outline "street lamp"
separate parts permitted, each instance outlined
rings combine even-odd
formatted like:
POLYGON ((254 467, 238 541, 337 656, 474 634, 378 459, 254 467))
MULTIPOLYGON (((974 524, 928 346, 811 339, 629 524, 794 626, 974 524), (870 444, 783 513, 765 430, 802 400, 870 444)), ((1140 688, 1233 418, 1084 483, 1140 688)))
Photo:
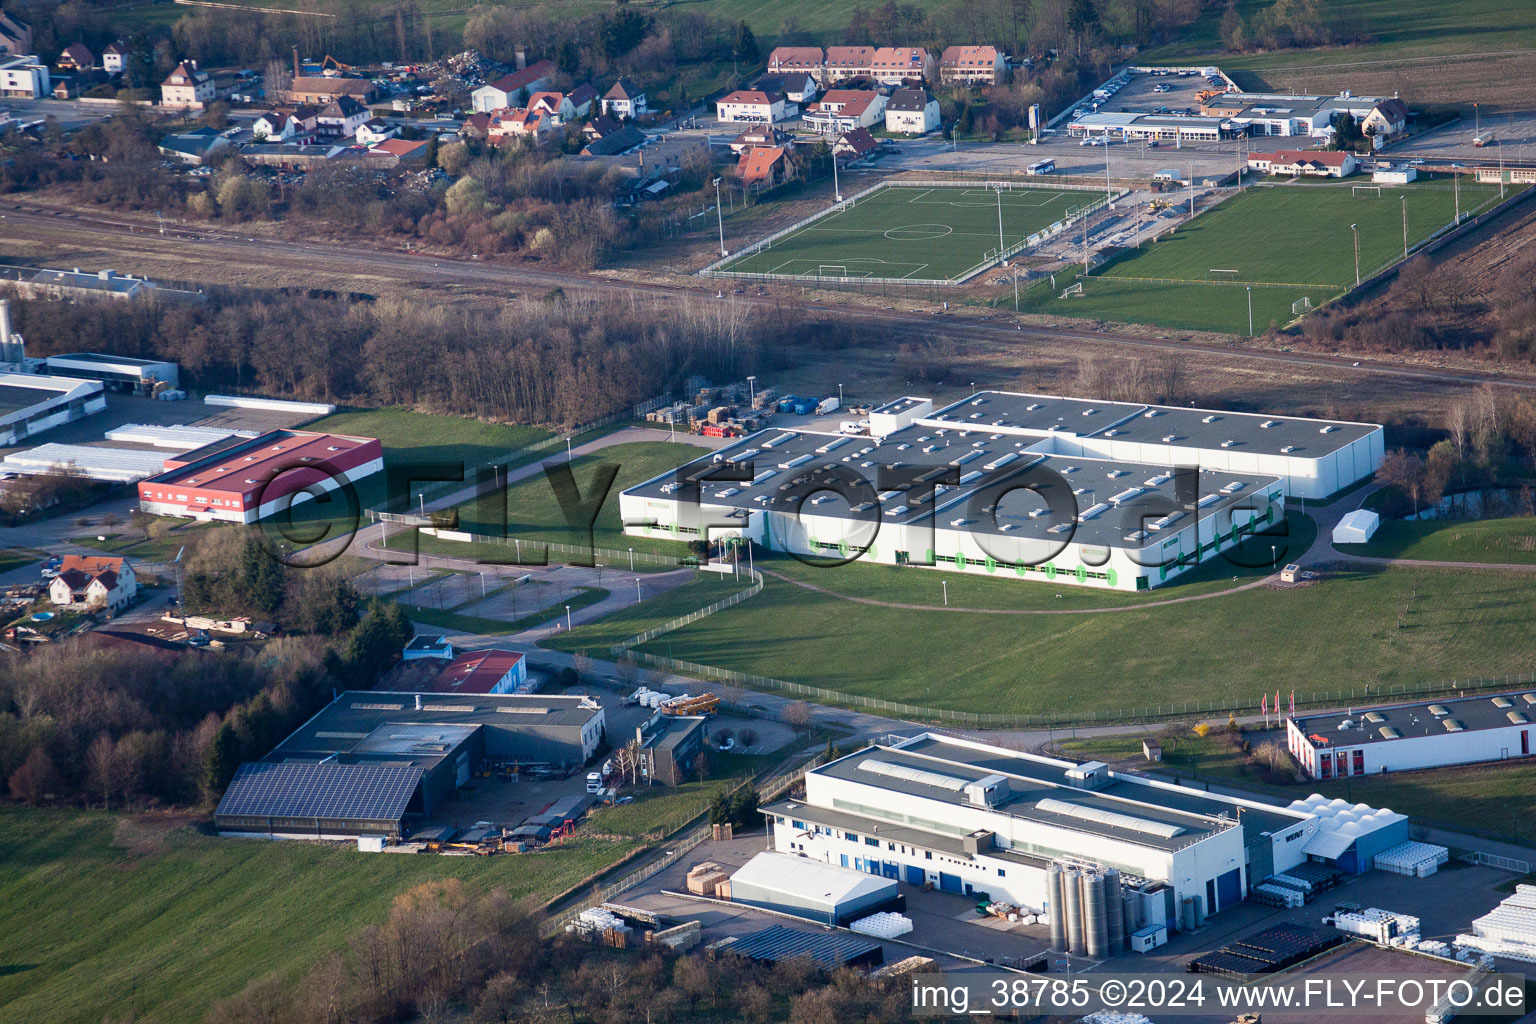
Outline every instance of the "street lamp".
POLYGON ((638 575, 635 579, 636 593, 637 594, 636 603, 641 603, 641 584, 638 575))
POLYGON ((749 405, 755 408, 755 380, 758 378, 754 375, 749 375, 746 379, 749 385, 749 405))
POLYGON ((721 178, 717 177, 712 181, 717 195, 717 222, 719 229, 719 233, 720 253, 722 258, 728 256, 723 237, 723 215, 721 209, 720 187, 721 183, 721 178))
POLYGON ((1254 336, 1252 302, 1252 292, 1251 285, 1246 286, 1247 297, 1249 334, 1250 338, 1254 336))
POLYGON ((835 198, 837 202, 843 202, 843 197, 841 193, 837 169, 837 163, 835 147, 835 142, 831 155, 831 159, 834 175, 834 188, 835 198))
POLYGON ((569 603, 564 606, 567 619, 567 628, 569 632, 572 628, 571 623, 571 609, 569 603))
POLYGON ((1407 259, 1409 246, 1408 237, 1408 229, 1406 203, 1406 194, 1401 195, 1402 205, 1403 245, 1404 258, 1407 259))
POLYGON ((841 407, 843 403, 844 392, 843 391, 843 384, 839 382, 838 386, 839 390, 839 406, 841 407))
POLYGON ((630 565, 630 569, 633 573, 634 569, 634 550, 631 546, 628 550, 630 565))
POLYGON ((572 461, 571 437, 568 433, 565 438, 567 443, 568 455, 568 462, 572 461))
POLYGON ((1356 286, 1358 287, 1360 283, 1359 254, 1358 228, 1356 224, 1351 223, 1351 229, 1353 233, 1354 247, 1355 277, 1356 286))

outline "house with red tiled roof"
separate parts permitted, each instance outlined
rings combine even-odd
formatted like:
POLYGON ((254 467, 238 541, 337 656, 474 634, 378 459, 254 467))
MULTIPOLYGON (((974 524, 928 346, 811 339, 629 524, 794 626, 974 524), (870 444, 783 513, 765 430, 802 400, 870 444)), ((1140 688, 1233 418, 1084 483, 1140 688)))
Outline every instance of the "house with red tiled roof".
POLYGON ((1006 66, 1003 52, 994 46, 950 46, 943 51, 939 60, 941 80, 946 83, 981 84, 995 84, 1006 80, 1006 66))
POLYGON ((87 71, 94 66, 95 58, 91 50, 80 43, 76 43, 64 48, 56 62, 56 66, 63 70, 87 71))
POLYGON ((880 84, 893 85, 926 81, 929 75, 937 65, 937 61, 930 52, 922 48, 894 47, 883 47, 875 50, 872 62, 874 80, 880 84))
POLYGON ((717 102, 717 119, 722 122, 747 123, 772 123, 786 118, 786 101, 782 95, 765 93, 759 90, 739 90, 729 94, 717 102))
POLYGON ((493 142, 514 138, 528 138, 537 141, 554 129, 548 115, 543 111, 524 108, 498 110, 493 116, 486 136, 493 142))
POLYGON ((492 120, 492 115, 484 112, 475 112, 465 117, 461 124, 459 135, 465 138, 483 139, 487 137, 492 120))
POLYGON ((819 80, 822 73, 825 60, 825 53, 820 47, 776 47, 769 55, 767 69, 769 73, 802 72, 808 73, 819 80))
POLYGON ((136 595, 136 577, 132 566, 122 557, 65 555, 57 573, 48 586, 50 601, 55 605, 88 610, 117 610, 128 605, 136 595))
POLYGON ((527 105, 528 109, 542 111, 548 116, 551 127, 557 127, 577 116, 574 106, 564 92, 540 91, 530 95, 527 105))
POLYGON ((184 61, 161 83, 162 105, 169 107, 179 107, 199 110, 204 104, 213 100, 215 96, 215 84, 211 75, 198 69, 195 61, 184 61))
POLYGON ((743 185, 755 184, 771 187, 795 177, 796 171, 787 154, 787 150, 781 147, 756 147, 745 152, 740 159, 737 169, 743 185))
POLYGON ((1265 174, 1280 176, 1311 176, 1340 178, 1353 175, 1359 167, 1353 154, 1341 152, 1283 150, 1263 153, 1256 152, 1249 155, 1248 166, 1265 174))
POLYGON ((551 61, 542 60, 475 89, 471 94, 473 109, 480 112, 488 112, 520 105, 530 93, 547 88, 557 69, 551 61))
POLYGON ((864 78, 873 78, 875 49, 871 46, 836 46, 827 48, 822 84, 829 85, 848 80, 864 78))
POLYGON ((879 143, 866 127, 860 127, 840 133, 832 147, 833 156, 848 164, 869 157, 879 149, 879 143))
POLYGON ((429 142, 425 140, 409 140, 397 138, 389 138, 372 145, 369 150, 370 153, 381 154, 394 158, 396 164, 417 164, 424 163, 429 149, 429 142))
POLYGON ((430 684, 431 692, 491 694, 523 693, 529 690, 526 662, 521 653, 501 649, 486 649, 460 653, 430 684))
POLYGON ((820 100, 807 107, 801 123, 808 129, 827 134, 863 127, 868 128, 882 121, 887 100, 883 94, 870 90, 847 90, 833 89, 825 93, 820 100))
POLYGON ((793 150, 796 141, 792 134, 770 125, 757 125, 746 129, 729 144, 729 148, 738 156, 748 150, 757 147, 779 147, 793 150))

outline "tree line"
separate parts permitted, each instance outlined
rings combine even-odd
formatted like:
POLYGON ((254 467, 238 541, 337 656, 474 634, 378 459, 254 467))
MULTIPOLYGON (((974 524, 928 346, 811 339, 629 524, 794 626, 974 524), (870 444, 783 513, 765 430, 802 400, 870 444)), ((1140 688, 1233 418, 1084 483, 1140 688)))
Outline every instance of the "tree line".
POLYGON ((1454 404, 1445 416, 1444 437, 1432 443, 1423 456, 1408 448, 1398 448, 1387 454, 1376 478, 1387 485, 1379 511, 1390 518, 1413 515, 1438 504, 1447 494, 1478 489, 1516 480, 1526 481, 1519 499, 1512 504, 1511 512, 1521 515, 1536 515, 1529 480, 1536 475, 1536 401, 1520 396, 1501 393, 1486 384, 1468 400, 1454 404))
POLYGON ((871 978, 853 970, 821 971, 806 958, 768 966, 732 956, 710 959, 696 951, 679 955, 651 948, 617 950, 567 937, 541 942, 541 917, 533 903, 511 899, 503 889, 478 894, 456 879, 423 883, 396 897, 386 922, 361 929, 337 952, 322 959, 298 980, 273 975, 251 982, 244 991, 213 1006, 206 1019, 224 1024, 373 1024, 407 1020, 454 1020, 474 1024, 617 1024, 728 1021, 803 1024, 889 1024, 909 1020, 910 985, 871 978))
POLYGON ((14 318, 37 355, 84 349, 180 362, 188 386, 205 391, 229 390, 367 406, 396 405, 499 421, 567 425, 590 422, 681 384, 695 373, 721 381, 788 365, 801 346, 839 346, 862 328, 813 323, 798 308, 746 306, 733 299, 579 295, 513 296, 490 308, 450 306, 393 296, 373 299, 315 297, 297 293, 217 288, 206 303, 189 305, 154 302, 68 304, 36 300, 13 301, 14 318))

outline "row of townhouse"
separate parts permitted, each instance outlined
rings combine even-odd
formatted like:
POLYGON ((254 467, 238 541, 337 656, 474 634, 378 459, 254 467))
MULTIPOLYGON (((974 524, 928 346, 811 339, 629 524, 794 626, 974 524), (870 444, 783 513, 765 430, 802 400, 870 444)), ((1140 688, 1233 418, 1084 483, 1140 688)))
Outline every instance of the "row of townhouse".
POLYGON ((919 48, 858 46, 833 46, 823 50, 818 47, 778 47, 771 52, 768 63, 769 74, 803 72, 810 75, 823 87, 847 81, 863 79, 887 85, 899 85, 909 82, 931 80, 935 72, 943 83, 990 84, 1007 81, 1007 67, 1003 52, 994 46, 948 46, 937 59, 930 51, 919 48))

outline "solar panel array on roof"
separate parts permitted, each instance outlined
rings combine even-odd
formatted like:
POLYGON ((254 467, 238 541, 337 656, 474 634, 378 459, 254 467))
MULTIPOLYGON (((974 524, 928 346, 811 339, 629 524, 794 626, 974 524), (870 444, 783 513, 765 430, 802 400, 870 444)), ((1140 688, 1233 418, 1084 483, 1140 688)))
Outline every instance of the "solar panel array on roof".
POLYGON ((808 956, 817 966, 827 970, 846 965, 879 965, 883 960, 882 947, 877 943, 864 938, 834 933, 812 933, 775 925, 766 929, 743 936, 729 947, 729 952, 757 960, 780 962, 808 956))
POLYGON ((247 762, 241 765, 216 811, 215 815, 282 818, 314 818, 338 820, 397 820, 402 817, 423 776, 420 767, 400 766, 247 762))

